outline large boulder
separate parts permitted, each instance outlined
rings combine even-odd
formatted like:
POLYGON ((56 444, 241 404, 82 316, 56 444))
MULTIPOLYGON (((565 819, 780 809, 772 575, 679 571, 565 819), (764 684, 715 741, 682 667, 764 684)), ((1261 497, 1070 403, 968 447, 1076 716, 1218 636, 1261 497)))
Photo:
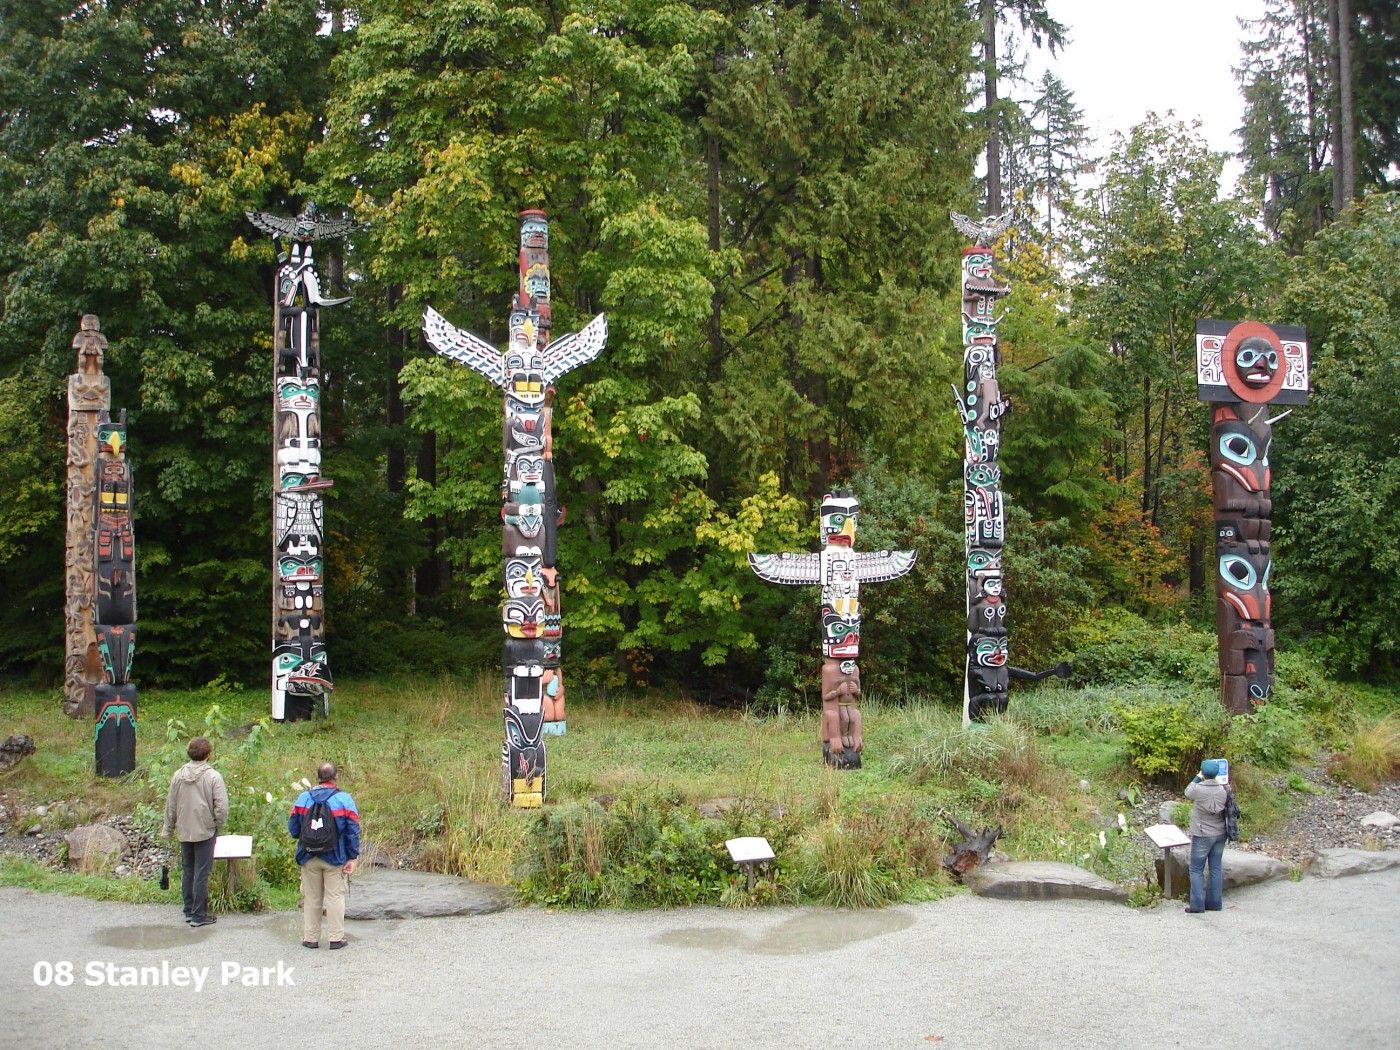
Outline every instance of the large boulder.
POLYGON ((1065 863, 1041 861, 1013 861, 983 864, 963 876, 964 883, 980 896, 1002 899, 1031 900, 1053 900, 1072 899, 1126 901, 1127 893, 1123 888, 1084 869, 1065 863))
POLYGON ((357 867, 350 884, 345 913, 347 918, 365 920, 434 917, 489 914, 509 907, 513 901, 510 891, 504 887, 477 883, 453 876, 408 870, 357 867))
POLYGON ((1330 848, 1320 851, 1307 870, 1310 874, 1325 878, 1330 878, 1371 873, 1400 866, 1400 850, 1378 851, 1369 851, 1347 848, 1330 848))
POLYGON ((1360 819, 1360 825, 1367 827, 1372 827, 1384 830, 1388 830, 1400 826, 1400 818, 1386 811, 1376 811, 1360 819))
POLYGON ((24 757, 34 754, 36 749, 33 739, 27 735, 10 735, 0 746, 0 771, 8 770, 18 764, 24 757))
MULTIPOLYGON (((1223 855, 1224 886, 1227 890, 1266 881, 1287 878, 1290 874, 1290 867, 1278 859, 1262 853, 1232 848, 1227 846, 1223 855)), ((1173 897, 1186 899, 1189 892, 1189 847, 1180 847, 1169 851, 1172 875, 1172 885, 1173 897)), ((1159 860, 1156 865, 1160 882, 1161 864, 1159 860)))
POLYGON ((117 865, 127 848, 127 840, 121 832, 108 825, 100 824, 80 826, 67 833, 65 837, 68 848, 68 864, 86 873, 108 872, 117 865))

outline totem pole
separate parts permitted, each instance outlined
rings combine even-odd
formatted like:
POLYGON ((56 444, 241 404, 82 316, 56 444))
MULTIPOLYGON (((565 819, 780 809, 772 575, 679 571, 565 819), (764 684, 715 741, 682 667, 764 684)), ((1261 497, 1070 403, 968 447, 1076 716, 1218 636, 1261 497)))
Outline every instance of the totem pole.
POLYGON ((1006 710, 1009 676, 1007 607, 1002 571, 1005 525, 998 459, 1002 421, 1011 404, 1001 393, 997 377, 998 355, 995 304, 1011 290, 997 279, 991 243, 1012 223, 1009 215, 978 223, 954 212, 951 219, 959 232, 974 239, 974 246, 962 249, 963 387, 955 390, 965 438, 964 488, 967 607, 967 643, 964 700, 964 725, 1006 710))
POLYGON ((748 562, 755 573, 767 582, 792 585, 821 585, 822 666, 821 675, 822 711, 819 732, 824 762, 839 769, 860 769, 863 746, 861 713, 858 707, 861 683, 858 664, 861 615, 859 596, 860 584, 888 581, 909 573, 917 559, 914 551, 855 552, 854 547, 860 505, 850 490, 839 489, 823 496, 819 525, 821 550, 817 553, 748 554, 748 562))
POLYGON ((312 202, 293 220, 265 213, 246 212, 247 218, 262 231, 289 240, 288 252, 280 253, 274 302, 273 398, 274 402, 272 641, 271 715, 277 721, 309 720, 317 710, 328 715, 332 682, 327 663, 324 635, 324 512, 321 493, 334 483, 320 474, 321 457, 319 307, 340 305, 349 299, 323 297, 313 258, 312 241, 344 237, 356 225, 349 220, 319 220, 312 202))
POLYGON ((1233 714, 1249 713, 1270 697, 1274 679, 1274 633, 1271 622, 1271 478, 1268 458, 1272 425, 1292 410, 1266 419, 1268 404, 1305 404, 1308 397, 1308 351, 1305 331, 1300 327, 1266 325, 1258 322, 1197 321, 1196 329, 1198 399, 1214 404, 1209 452, 1212 471, 1217 563, 1217 626, 1222 705, 1233 714))
POLYGON ((521 211, 519 282, 509 318, 509 344, 504 355, 487 342, 451 324, 429 306, 424 312, 426 339, 439 353, 462 363, 504 389, 502 508, 505 601, 501 611, 505 638, 503 654, 505 741, 502 748, 502 786, 505 799, 518 808, 536 808, 544 803, 546 756, 543 734, 563 735, 566 729, 565 694, 561 668, 560 578, 556 564, 556 529, 564 521, 564 508, 558 504, 552 449, 552 408, 556 381, 567 372, 598 357, 607 339, 605 315, 600 314, 580 331, 549 342, 551 315, 547 216, 542 210, 521 211))
POLYGON ((95 689, 101 679, 93 612, 97 491, 98 419, 110 409, 110 380, 102 371, 107 342, 95 315, 84 315, 71 345, 77 352, 77 371, 68 378, 67 511, 65 553, 65 654, 63 711, 71 718, 94 713, 95 689))
POLYGON ((137 722, 137 692, 128 675, 136 644, 135 558, 132 518, 132 471, 126 455, 126 414, 123 409, 117 422, 112 422, 107 412, 100 413, 97 433, 99 478, 94 546, 95 566, 94 627, 104 680, 95 687, 95 746, 97 774, 117 777, 134 771, 137 722))
POLYGON ((962 252, 963 387, 953 389, 964 431, 965 535, 967 601, 967 642, 964 700, 964 725, 1006 711, 1010 679, 1034 683, 1050 677, 1069 678, 1071 665, 1063 661, 1044 671, 1034 672, 1009 665, 1007 606, 1002 564, 1006 524, 999 461, 1002 420, 1012 404, 1001 392, 996 372, 999 361, 996 326, 1000 318, 995 312, 996 301, 1010 293, 1010 287, 998 282, 991 243, 1012 224, 1012 216, 990 217, 979 223, 957 213, 950 213, 955 228, 975 242, 962 252))

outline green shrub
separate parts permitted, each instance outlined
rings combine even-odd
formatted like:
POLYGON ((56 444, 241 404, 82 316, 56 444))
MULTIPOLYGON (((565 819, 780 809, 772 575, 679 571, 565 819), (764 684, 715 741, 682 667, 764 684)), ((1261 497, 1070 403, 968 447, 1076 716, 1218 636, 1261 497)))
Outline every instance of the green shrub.
POLYGON ((1073 669, 1071 682, 1085 687, 1138 682, 1181 682, 1200 687, 1209 687, 1216 679, 1218 674, 1215 635, 1184 624, 1157 626, 1122 608, 1111 607, 1093 613, 1079 621, 1070 632, 1069 645, 1073 669))
POLYGON ((1136 769, 1151 780, 1171 781, 1191 774, 1205 757, 1220 753, 1224 742, 1227 715, 1217 707, 1212 713, 1201 704, 1155 702, 1141 705, 1120 704, 1116 713, 1127 738, 1130 760, 1136 769))
POLYGON ((872 854, 856 834, 835 820, 815 828, 800 856, 800 885, 805 895, 831 906, 852 908, 885 906, 899 899, 901 891, 900 878, 879 855, 872 854))
POLYGON ((1275 701, 1259 706, 1251 715, 1235 717, 1230 724, 1227 750, 1231 757, 1245 757, 1266 769, 1286 769, 1294 760, 1311 753, 1313 743, 1307 722, 1300 714, 1281 702, 1275 701))

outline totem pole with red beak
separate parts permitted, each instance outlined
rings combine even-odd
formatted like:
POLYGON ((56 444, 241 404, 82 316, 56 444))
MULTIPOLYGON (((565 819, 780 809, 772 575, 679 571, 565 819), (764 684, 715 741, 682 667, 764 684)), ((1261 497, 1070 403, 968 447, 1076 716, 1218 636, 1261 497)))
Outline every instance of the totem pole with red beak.
POLYGON ((521 211, 519 282, 509 318, 509 344, 504 356, 491 344, 453 325, 429 306, 424 313, 426 339, 438 352, 471 368, 504 390, 502 509, 505 600, 503 607, 505 696, 504 702, 505 740, 502 749, 502 784, 504 796, 516 808, 538 808, 544 803, 546 758, 543 735, 566 733, 565 696, 561 668, 562 627, 559 574, 556 564, 556 530, 565 517, 555 489, 552 432, 552 406, 557 378, 598 356, 606 344, 607 319, 600 313, 580 332, 549 342, 551 315, 547 216, 542 210, 521 211))
POLYGON ((914 551, 855 552, 854 548, 860 505, 851 491, 839 489, 823 496, 819 524, 822 550, 818 553, 748 554, 749 565, 759 577, 771 583, 821 586, 822 664, 821 679, 822 714, 819 733, 824 763, 839 769, 861 768, 863 747, 861 714, 858 706, 861 688, 858 664, 861 624, 860 583, 882 582, 903 576, 912 569, 917 555, 914 551))
POLYGON ((1308 396, 1308 353, 1304 329, 1258 323, 1199 320, 1196 327, 1198 397, 1214 404, 1210 444, 1217 559, 1217 625, 1222 704, 1233 714, 1249 713, 1270 698, 1274 680, 1274 635, 1271 618, 1271 481, 1269 459, 1272 424, 1292 410, 1268 417, 1270 404, 1304 404, 1308 396))

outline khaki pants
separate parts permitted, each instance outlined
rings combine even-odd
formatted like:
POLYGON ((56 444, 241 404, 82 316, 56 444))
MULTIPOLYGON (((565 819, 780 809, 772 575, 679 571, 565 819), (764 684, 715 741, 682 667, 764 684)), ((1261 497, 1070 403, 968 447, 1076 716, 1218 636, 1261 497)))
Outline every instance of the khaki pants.
POLYGON ((332 943, 344 942, 345 938, 344 918, 347 877, 342 867, 332 865, 318 857, 310 857, 302 867, 300 884, 303 901, 303 942, 319 942, 322 910, 324 908, 329 937, 332 943))

